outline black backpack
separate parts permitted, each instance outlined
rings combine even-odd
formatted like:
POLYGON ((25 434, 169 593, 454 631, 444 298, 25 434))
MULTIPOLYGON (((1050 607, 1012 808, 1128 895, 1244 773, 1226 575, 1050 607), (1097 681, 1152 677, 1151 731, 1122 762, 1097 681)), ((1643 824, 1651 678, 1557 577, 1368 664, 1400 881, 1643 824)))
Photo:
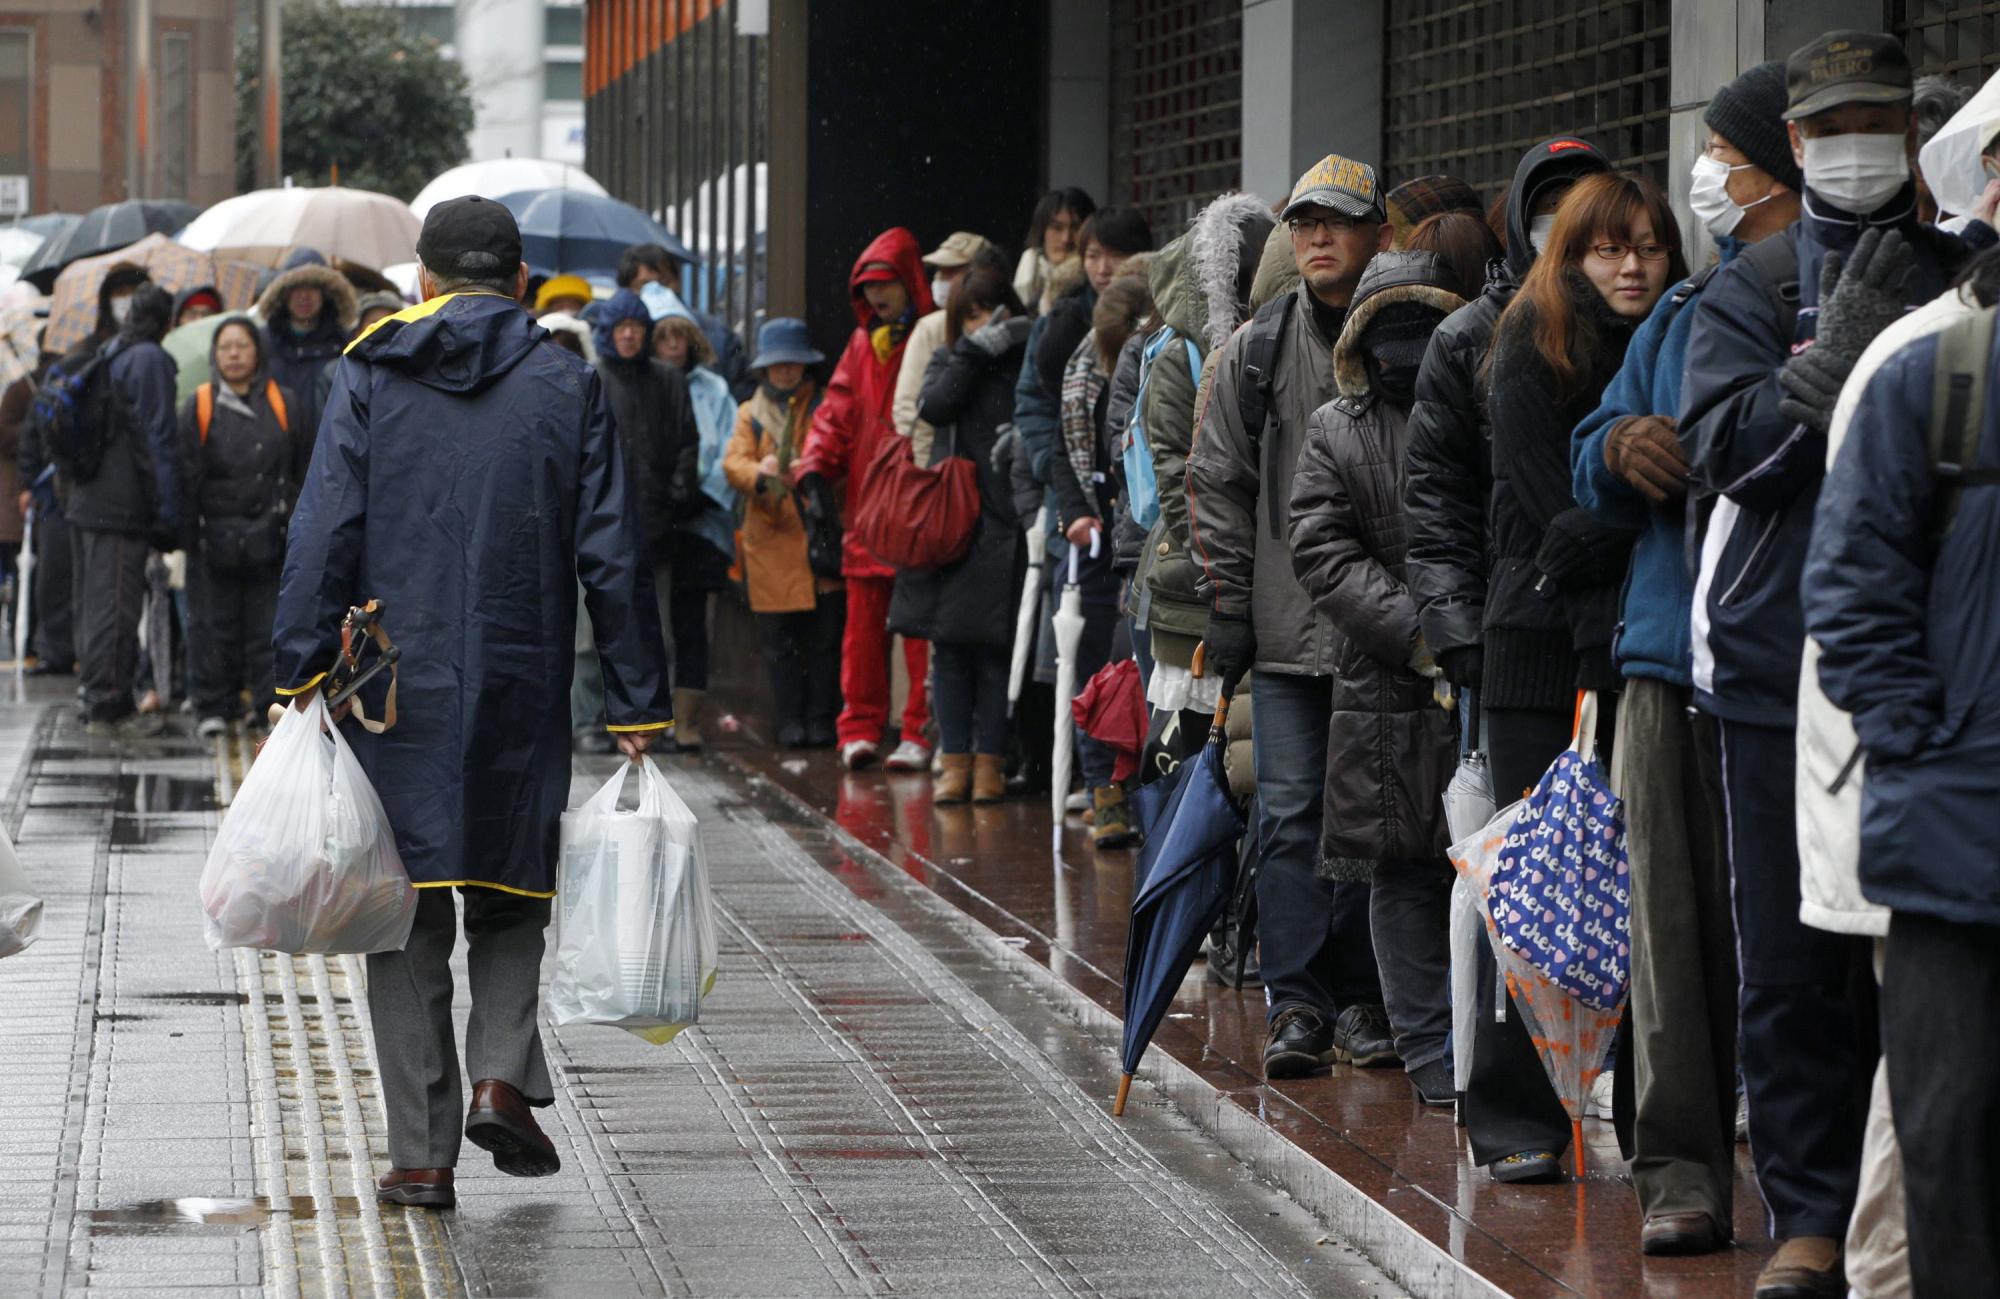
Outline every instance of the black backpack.
POLYGON ((114 344, 102 345, 92 339, 76 347, 52 364, 36 391, 30 412, 46 453, 66 482, 72 486, 91 482, 101 469, 104 453, 131 419, 122 394, 110 376, 109 363, 120 349, 114 344))

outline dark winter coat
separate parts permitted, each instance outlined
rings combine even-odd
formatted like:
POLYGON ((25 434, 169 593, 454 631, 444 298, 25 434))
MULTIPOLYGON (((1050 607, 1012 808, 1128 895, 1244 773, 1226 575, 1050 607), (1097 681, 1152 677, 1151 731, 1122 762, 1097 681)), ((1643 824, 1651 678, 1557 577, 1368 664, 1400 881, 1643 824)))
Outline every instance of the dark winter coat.
POLYGON ((183 484, 190 504, 186 541, 214 568, 231 576, 275 578, 282 565, 286 529, 312 454, 313 432, 299 423, 294 393, 278 388, 286 417, 281 421, 269 397, 268 340, 256 329, 260 361, 244 395, 224 397, 226 386, 214 369, 212 344, 210 385, 216 394, 206 438, 200 431, 197 397, 182 403, 178 419, 183 484))
POLYGON ((176 364, 158 343, 169 323, 172 299, 162 290, 147 285, 134 296, 132 314, 125 327, 106 347, 111 351, 104 371, 116 388, 125 413, 107 435, 98 472, 87 483, 63 483, 65 514, 72 525, 98 531, 145 537, 166 549, 177 544, 182 520, 176 411, 176 364))
POLYGON ((653 358, 648 348, 630 360, 620 359, 611 338, 617 324, 630 318, 652 326, 650 316, 637 294, 625 289, 606 303, 595 325, 600 372, 627 468, 627 478, 646 540, 646 553, 652 563, 668 562, 676 552, 676 521, 699 493, 699 432, 684 373, 653 358))
MULTIPOLYGON (((1959 493, 1954 521, 1940 542, 1941 501, 1925 431, 1930 423, 1938 339, 1932 334, 1902 346, 1867 380, 1819 499, 1804 565, 1802 595, 1807 629, 1820 648, 1819 680, 1832 702, 1850 713, 1868 764, 1861 799, 1859 871, 1862 890, 1870 902, 1984 928, 2000 921, 2000 636, 2000 487, 1967 484, 1959 493)), ((2000 390, 1990 384, 1972 463, 1984 469, 2000 464, 2000 390)))
POLYGON ((1007 476, 993 465, 991 453, 1001 428, 1012 419, 1014 385, 1025 350, 1031 322, 1021 316, 1005 322, 1008 348, 996 357, 968 336, 934 353, 920 399, 919 416, 936 430, 931 449, 932 465, 952 454, 970 459, 978 467, 980 514, 967 555, 942 569, 898 572, 891 609, 890 626, 904 636, 950 645, 1009 649, 1015 635, 1015 601, 1025 573, 1026 547, 1007 476))
POLYGON ((1097 295, 1083 274, 1080 258, 1057 266, 1052 283, 1061 290, 1047 312, 1033 320, 1015 390, 1014 422, 1020 430, 1022 446, 1035 479, 1046 487, 1045 499, 1051 508, 1050 535, 1060 535, 1066 520, 1095 515, 1098 508, 1068 464, 1061 427, 1061 385, 1063 368, 1090 331, 1097 295))
POLYGON ((1408 503, 1411 511, 1410 582, 1421 607, 1426 640, 1437 654, 1482 644, 1490 564, 1485 519, 1492 488, 1490 435, 1482 368, 1497 323, 1536 256, 1527 235, 1529 194, 1547 175, 1610 166, 1594 148, 1569 136, 1534 145, 1519 163, 1508 199, 1506 257, 1491 263, 1482 295, 1446 320, 1433 336, 1417 380, 1408 441, 1408 503))
POLYGON ((1816 336, 1819 269, 1828 251, 1849 255, 1867 224, 1901 230, 1916 258, 1903 295, 1911 307, 1936 298, 1968 253, 1961 239, 1918 222, 1910 186, 1864 224, 1807 191, 1803 218, 1767 241, 1791 250, 1797 269, 1797 306, 1780 306, 1755 257, 1741 255, 1714 277, 1696 306, 1690 331, 1679 428, 1699 489, 1722 497, 1709 519, 1703 566, 1706 642, 1695 647, 1694 678, 1697 701, 1706 711, 1741 722, 1788 728, 1794 721, 1804 634, 1799 585, 1826 458, 1826 436, 1783 418, 1778 374, 1795 348, 1816 336))
POLYGON ((1618 681, 1608 655, 1617 620, 1618 597, 1637 529, 1604 524, 1575 503, 1569 455, 1571 432, 1597 408, 1601 394, 1620 367, 1637 321, 1616 314, 1579 271, 1564 281, 1571 303, 1575 353, 1582 362, 1573 392, 1560 396, 1555 376, 1533 343, 1538 318, 1525 300, 1501 322, 1494 340, 1487 388, 1493 479, 1488 515, 1490 578, 1484 613, 1485 663, 1482 702, 1493 708, 1568 710, 1576 688, 1615 689, 1618 681))
POLYGON ((1406 578, 1407 526, 1405 483, 1407 413, 1372 391, 1359 342, 1369 319, 1384 306, 1413 301, 1437 307, 1441 316, 1462 306, 1439 259, 1428 253, 1379 254, 1363 277, 1335 354, 1342 395, 1315 412, 1301 450, 1290 500, 1293 565, 1301 585, 1335 630, 1330 728, 1323 818, 1321 870, 1336 878, 1366 880, 1381 863, 1440 859, 1449 842, 1441 797, 1456 764, 1456 737, 1451 717, 1434 702, 1432 683, 1409 666, 1419 639, 1419 612, 1406 578))
POLYGON ((398 724, 378 737, 350 724, 345 732, 382 802, 411 880, 421 888, 466 883, 547 898, 555 889, 559 821, 571 789, 570 688, 579 583, 603 668, 607 713, 613 730, 665 730, 672 719, 657 605, 602 381, 508 298, 468 293, 436 298, 386 319, 355 344, 342 363, 290 530, 275 632, 275 673, 286 694, 315 687, 333 665, 344 610, 371 598, 384 601, 386 626, 401 650, 398 724))
POLYGON ((300 401, 299 420, 305 429, 316 431, 329 388, 324 375, 329 363, 338 358, 353 333, 358 318, 357 295, 346 277, 326 265, 302 264, 275 277, 259 297, 256 313, 266 324, 271 343, 270 374, 300 401), (323 305, 318 319, 310 322, 293 322, 287 306, 287 296, 294 287, 313 286, 322 291, 323 305))

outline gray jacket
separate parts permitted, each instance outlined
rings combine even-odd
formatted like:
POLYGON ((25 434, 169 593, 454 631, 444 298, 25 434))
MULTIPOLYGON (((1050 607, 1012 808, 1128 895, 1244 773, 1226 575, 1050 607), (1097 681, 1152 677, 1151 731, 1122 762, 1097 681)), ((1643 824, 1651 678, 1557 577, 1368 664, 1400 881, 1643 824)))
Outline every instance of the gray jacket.
POLYGON ((1313 412, 1336 395, 1333 340, 1322 335, 1302 281, 1293 291, 1291 314, 1275 363, 1265 429, 1254 431, 1242 427, 1239 398, 1244 384, 1244 352, 1251 328, 1235 332, 1218 362, 1212 392, 1187 463, 1192 549, 1203 568, 1203 593, 1218 612, 1250 615, 1257 635, 1256 670, 1299 675, 1332 675, 1337 669, 1334 629, 1302 588, 1293 567, 1289 520, 1291 484, 1313 412))

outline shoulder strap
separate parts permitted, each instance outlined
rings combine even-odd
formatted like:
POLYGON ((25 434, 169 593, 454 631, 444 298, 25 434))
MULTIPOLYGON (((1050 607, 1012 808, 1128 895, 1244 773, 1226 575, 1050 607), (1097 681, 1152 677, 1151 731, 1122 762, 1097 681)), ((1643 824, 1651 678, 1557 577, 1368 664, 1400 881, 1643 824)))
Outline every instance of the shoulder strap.
POLYGON ((267 398, 282 431, 289 433, 288 410, 280 387, 275 379, 267 380, 267 398))
POLYGON ((214 393, 212 383, 202 383, 196 390, 196 416, 199 442, 204 446, 208 438, 213 417, 214 405, 214 393))
POLYGON ((1684 280, 1675 291, 1670 300, 1676 311, 1701 292, 1722 268, 1723 263, 1717 261, 1710 264, 1700 271, 1684 280))
POLYGON ((1939 331, 1934 367, 1929 437, 1930 462, 1938 486, 1931 539, 1933 546, 1941 544, 1955 520, 1960 493, 1965 485, 2000 481, 2000 472, 1980 469, 1972 463, 1977 457, 1979 431, 1983 421, 1988 370, 1995 337, 1995 307, 1985 307, 1939 331))
POLYGON ((1264 304, 1253 316, 1244 347, 1243 378, 1239 391, 1239 412, 1246 435, 1254 441, 1261 439, 1268 413, 1277 360, 1296 293, 1289 292, 1264 304))
POLYGON ((1780 232, 1750 245, 1740 256, 1756 268, 1763 280, 1768 297, 1779 316, 1789 324, 1791 319, 1796 318, 1800 303, 1800 276, 1796 243, 1787 232, 1780 232))

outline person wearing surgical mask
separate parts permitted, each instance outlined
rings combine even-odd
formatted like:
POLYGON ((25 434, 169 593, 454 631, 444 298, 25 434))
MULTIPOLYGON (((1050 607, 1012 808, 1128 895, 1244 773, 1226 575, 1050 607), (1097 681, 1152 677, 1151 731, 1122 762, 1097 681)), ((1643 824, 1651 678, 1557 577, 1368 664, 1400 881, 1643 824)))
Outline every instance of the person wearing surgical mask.
POLYGON ((907 342, 891 410, 892 424, 899 433, 912 438, 912 449, 918 464, 927 464, 933 429, 918 416, 921 391, 930 359, 946 344, 946 313, 953 288, 977 261, 992 259, 1005 266, 1007 261, 996 245, 979 234, 958 230, 947 237, 936 249, 923 256, 923 264, 930 273, 930 288, 934 310, 916 323, 907 342))
MULTIPOLYGON (((1911 64, 1899 41, 1885 33, 1834 30, 1795 50, 1786 64, 1785 140, 1803 183, 1799 220, 1742 251, 1712 276, 1693 310, 1677 436, 1708 505, 1692 613, 1694 706, 1714 723, 1720 754, 1738 981, 1740 1063, 1756 1179, 1778 1247, 1757 1281, 1757 1294, 1844 1295, 1844 1242, 1858 1193, 1867 1092, 1873 1069, 1868 938, 1811 927, 1801 916, 1797 723, 1806 629, 1799 593, 1825 465, 1833 408, 1863 349, 1911 308, 1936 298, 1971 256, 1967 241, 1921 221, 1912 169, 1916 141, 1911 64)), ((1745 209, 1733 232, 1757 219, 1755 177, 1732 171, 1729 199, 1745 209)), ((1716 129, 1757 162, 1751 140, 1725 124, 1716 129)))

